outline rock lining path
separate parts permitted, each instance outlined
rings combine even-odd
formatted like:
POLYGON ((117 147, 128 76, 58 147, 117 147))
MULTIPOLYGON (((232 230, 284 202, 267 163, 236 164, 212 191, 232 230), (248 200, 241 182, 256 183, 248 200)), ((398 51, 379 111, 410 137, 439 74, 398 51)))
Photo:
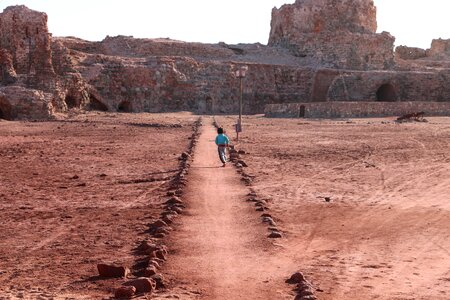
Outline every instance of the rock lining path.
MULTIPOLYGON (((216 130, 211 124, 204 124, 190 171, 184 197, 187 207, 182 217, 178 219, 175 232, 171 233, 168 242, 171 252, 162 272, 172 281, 173 287, 171 293, 183 299, 293 299, 293 294, 284 282, 290 272, 274 254, 281 248, 273 245, 271 240, 267 239, 267 228, 260 223, 259 213, 244 199, 249 191, 241 182, 235 168, 229 164, 225 168, 221 167, 214 141, 216 130)), ((167 300, 167 295, 162 296, 167 300)), ((204 122, 210 123, 210 119, 204 122)))

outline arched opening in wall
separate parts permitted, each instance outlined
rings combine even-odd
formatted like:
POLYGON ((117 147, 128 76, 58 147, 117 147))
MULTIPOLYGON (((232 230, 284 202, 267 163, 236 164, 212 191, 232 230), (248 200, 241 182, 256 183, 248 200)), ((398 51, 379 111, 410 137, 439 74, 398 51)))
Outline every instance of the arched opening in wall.
POLYGON ((9 120, 11 120, 11 106, 9 102, 4 99, 0 99, 0 119, 9 120))
POLYGON ((133 111, 132 106, 132 104, 128 101, 123 101, 119 103, 117 111, 120 112, 131 113, 133 111))
POLYGON ((73 97, 69 95, 68 94, 65 98, 65 102, 68 108, 69 109, 74 108, 78 106, 77 103, 76 99, 73 97))
POLYGON ((212 98, 208 96, 206 99, 206 113, 212 113, 213 111, 213 100, 212 98))
POLYGON ((394 86, 390 84, 384 84, 380 86, 376 93, 377 99, 377 101, 386 102, 393 102, 397 100, 397 97, 394 86))
POLYGON ((103 111, 108 111, 108 107, 94 96, 92 95, 90 95, 90 101, 89 108, 90 110, 103 111))
POLYGON ((305 116, 306 111, 306 107, 303 105, 301 105, 299 111, 299 118, 304 118, 305 116))

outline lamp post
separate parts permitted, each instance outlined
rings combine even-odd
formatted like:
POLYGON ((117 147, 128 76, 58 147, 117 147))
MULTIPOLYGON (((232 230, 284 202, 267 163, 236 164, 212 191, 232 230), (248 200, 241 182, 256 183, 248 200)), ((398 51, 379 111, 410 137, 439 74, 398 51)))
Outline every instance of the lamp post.
POLYGON ((248 71, 248 66, 241 66, 238 70, 234 71, 237 78, 239 78, 240 82, 240 89, 239 108, 239 117, 238 122, 236 125, 237 141, 239 141, 239 132, 242 132, 242 120, 243 100, 243 79, 246 75, 247 69, 248 71))

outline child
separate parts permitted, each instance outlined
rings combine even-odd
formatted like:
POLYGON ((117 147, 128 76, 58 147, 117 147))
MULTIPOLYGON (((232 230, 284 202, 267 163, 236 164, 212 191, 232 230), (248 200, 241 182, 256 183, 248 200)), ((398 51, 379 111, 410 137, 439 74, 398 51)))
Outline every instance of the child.
POLYGON ((229 145, 229 139, 224 133, 224 132, 223 128, 219 127, 217 131, 218 134, 215 140, 215 142, 218 147, 219 158, 223 164, 223 168, 224 166, 225 168, 227 159, 226 158, 226 149, 229 145))

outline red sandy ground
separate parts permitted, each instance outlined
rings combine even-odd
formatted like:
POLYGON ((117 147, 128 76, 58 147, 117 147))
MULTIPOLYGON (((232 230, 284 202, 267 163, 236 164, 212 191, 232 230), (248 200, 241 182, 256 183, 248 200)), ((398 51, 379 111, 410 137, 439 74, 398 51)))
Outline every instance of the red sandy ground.
MULTIPOLYGON (((320 299, 450 299, 450 118, 430 118, 428 123, 412 123, 396 124, 393 118, 341 121, 289 119, 268 119, 261 117, 244 117, 244 130, 238 147, 248 152, 243 158, 249 166, 245 171, 254 176, 253 186, 260 196, 269 200, 272 214, 286 237, 279 242, 284 246, 278 255, 278 267, 285 268, 288 276, 298 270, 304 272, 317 290, 315 294, 320 299)), ((234 137, 232 125, 236 118, 219 117, 218 121, 234 137)))
POLYGON ((161 197, 166 190, 168 180, 177 172, 179 155, 187 149, 193 121, 198 117, 187 114, 101 114, 89 113, 75 116, 52 122, 11 122, 0 119, 0 299, 96 299, 109 298, 113 293, 113 289, 121 284, 120 279, 102 280, 97 277, 96 264, 102 262, 113 262, 132 267, 136 259, 132 251, 140 241, 146 238, 145 231, 148 223, 157 218, 160 211, 161 197), (181 124, 176 127, 155 127, 154 124, 181 124))
MULTIPOLYGON (((450 204, 448 196, 450 189, 450 118, 430 118, 428 123, 395 124, 391 119, 371 119, 344 121, 285 119, 271 119, 255 116, 244 118, 244 132, 237 147, 249 153, 241 156, 249 166, 245 171, 253 176, 252 187, 260 198, 268 199, 270 212, 285 237, 274 241, 266 239, 267 230, 261 223, 258 212, 244 199, 249 188, 243 185, 233 167, 220 168, 213 144, 214 131, 207 117, 195 154, 184 196, 187 211, 177 219, 167 241, 170 255, 162 270, 169 280, 169 289, 154 296, 159 299, 292 299, 296 293, 283 281, 296 271, 303 271, 314 287, 317 298, 326 300, 365 299, 448 299, 450 288, 450 204)), ((158 217, 169 178, 178 167, 178 156, 187 149, 192 123, 197 117, 184 113, 162 115, 144 114, 84 114, 55 122, 32 123, 0 121, 0 299, 108 299, 121 280, 103 280, 97 277, 96 263, 111 261, 130 267, 137 261, 132 249, 146 237, 147 224, 158 217), (153 127, 152 123, 183 124, 181 128, 153 127)), ((218 117, 233 138, 232 124, 235 117, 218 117)))

